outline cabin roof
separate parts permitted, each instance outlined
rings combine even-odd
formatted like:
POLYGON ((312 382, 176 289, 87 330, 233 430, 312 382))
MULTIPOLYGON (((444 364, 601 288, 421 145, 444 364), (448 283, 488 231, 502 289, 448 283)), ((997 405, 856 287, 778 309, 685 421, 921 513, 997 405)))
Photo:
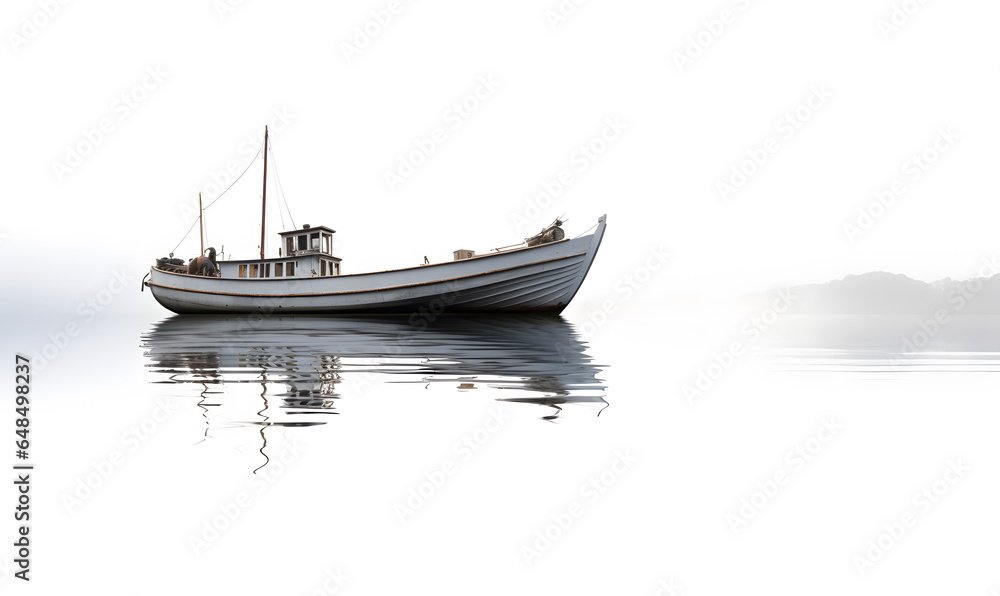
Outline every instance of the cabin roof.
POLYGON ((292 234, 296 234, 309 233, 315 231, 323 231, 331 233, 336 233, 336 231, 332 229, 325 226, 313 226, 290 231, 277 232, 279 236, 283 236, 292 234))
POLYGON ((283 262, 301 260, 313 257, 320 257, 324 259, 332 260, 338 262, 342 262, 342 259, 328 254, 313 251, 306 254, 300 254, 292 256, 288 256, 262 259, 258 258, 246 259, 235 259, 219 260, 218 263, 263 263, 280 261, 283 262))

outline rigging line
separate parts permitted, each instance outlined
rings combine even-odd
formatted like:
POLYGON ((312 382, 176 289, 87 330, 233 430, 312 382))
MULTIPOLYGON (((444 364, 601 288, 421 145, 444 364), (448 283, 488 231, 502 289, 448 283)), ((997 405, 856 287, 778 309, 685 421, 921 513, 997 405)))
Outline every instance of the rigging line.
MULTIPOLYGON (((256 160, 260 153, 263 147, 263 145, 259 148, 257 153, 240 176, 235 179, 223 192, 210 203, 201 210, 203 211, 209 208, 223 196, 250 168, 256 160)), ((178 243, 171 252, 171 253, 175 252, 198 223, 198 220, 196 219, 178 243)))
MULTIPOLYGON (((278 210, 282 225, 282 229, 283 231, 287 229, 285 223, 282 210, 279 201, 278 210)), ((273 153, 272 156, 273 158, 273 153)))
MULTIPOLYGON (((286 230, 285 221, 284 222, 283 212, 281 208, 282 201, 281 196, 282 193, 276 192, 280 189, 280 185, 275 186, 273 181, 272 186, 275 190, 275 196, 277 199, 277 205, 282 225, 282 230, 286 230)), ((269 146, 268 151, 275 166, 276 164, 274 157, 273 149, 269 146)), ((277 170, 274 166, 275 179, 277 179, 277 170)))
POLYGON ((276 196, 278 199, 279 213, 281 213, 281 206, 283 202, 285 205, 286 211, 288 211, 291 219, 290 210, 287 209, 287 199, 284 195, 283 189, 280 184, 280 177, 277 170, 275 154, 272 143, 268 148, 274 167, 275 179, 277 183, 277 191, 276 196))
POLYGON ((197 218, 195 221, 181 239, 178 243, 170 253, 174 253, 177 249, 183 242, 193 229, 198 223, 197 218))
POLYGON ((273 148, 273 141, 268 148, 274 164, 275 175, 282 200, 289 215, 289 218, 292 224, 293 229, 298 228, 294 222, 294 218, 291 213, 287 200, 287 198, 280 183, 280 176, 277 171, 275 154, 273 148))
POLYGON ((217 197, 204 208, 207 209, 220 199, 221 199, 224 194, 235 185, 235 184, 250 168, 255 162, 261 151, 263 147, 263 144, 258 150, 254 157, 243 172, 217 197))
POLYGON ((287 200, 284 196, 283 188, 281 188, 279 175, 277 169, 275 155, 272 147, 269 147, 269 152, 271 156, 272 162, 274 165, 274 175, 276 187, 275 190, 275 194, 278 206, 279 213, 282 217, 283 227, 284 225, 283 215, 285 211, 290 213, 287 208, 287 200), (284 203, 285 209, 281 210, 284 203))
POLYGON ((597 227, 598 224, 594 224, 592 227, 585 231, 580 234, 577 235, 574 239, 578 238, 589 232, 597 227))

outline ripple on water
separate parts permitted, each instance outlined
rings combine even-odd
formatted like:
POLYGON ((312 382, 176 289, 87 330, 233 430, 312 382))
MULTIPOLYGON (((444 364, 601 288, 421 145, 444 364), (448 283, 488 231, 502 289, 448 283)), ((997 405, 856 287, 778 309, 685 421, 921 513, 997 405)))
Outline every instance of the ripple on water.
POLYGON ((572 412, 596 416, 606 405, 603 382, 597 378, 602 367, 595 365, 572 325, 560 317, 530 316, 442 316, 429 325, 412 325, 407 317, 285 317, 188 315, 165 318, 143 334, 141 344, 156 383, 177 386, 173 396, 196 398, 210 429, 232 426, 317 426, 325 423, 324 417, 340 414, 339 403, 379 386, 412 387, 419 397, 430 395, 425 389, 434 388, 514 403, 533 404, 543 408, 542 419, 552 420, 572 412))

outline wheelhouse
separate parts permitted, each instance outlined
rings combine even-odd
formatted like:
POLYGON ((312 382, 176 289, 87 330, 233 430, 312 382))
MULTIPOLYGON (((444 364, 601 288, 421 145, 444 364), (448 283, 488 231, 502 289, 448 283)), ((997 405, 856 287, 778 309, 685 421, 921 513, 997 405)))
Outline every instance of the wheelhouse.
POLYGON ((263 279, 279 279, 339 276, 341 272, 341 259, 332 255, 332 238, 335 231, 325 226, 311 227, 307 224, 300 229, 278 233, 281 240, 278 258, 266 259, 251 259, 220 261, 222 278, 263 279))

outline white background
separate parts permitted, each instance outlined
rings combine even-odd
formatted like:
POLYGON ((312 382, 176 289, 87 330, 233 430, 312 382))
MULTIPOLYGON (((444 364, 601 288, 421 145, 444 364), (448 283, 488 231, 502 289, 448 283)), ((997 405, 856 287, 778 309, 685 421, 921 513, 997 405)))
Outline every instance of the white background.
MULTIPOLYGON (((685 340, 700 337, 698 329, 648 324, 640 317, 667 308, 711 308, 743 293, 881 269, 925 280, 970 277, 996 246, 997 107, 1000 103, 995 2, 754 0, 734 2, 512 2, 406 1, 384 26, 386 2, 176 2, 165 4, 12 0, 4 4, 3 17, 0 242, 4 325, 34 346, 75 316, 77 305, 107 286, 116 270, 133 279, 114 304, 115 316, 159 317, 165 313, 138 285, 149 264, 172 249, 193 221, 191 208, 232 160, 241 173, 269 124, 282 186, 297 224, 332 226, 345 273, 447 260, 457 247, 483 251, 520 241, 563 213, 572 237, 608 213, 608 233, 590 276, 566 316, 579 325, 609 297, 619 300, 620 321, 598 332, 615 346, 594 345, 598 360, 626 352, 636 375, 608 372, 632 396, 678 400, 676 388, 694 376, 686 367, 667 383, 651 373, 668 357, 686 355, 685 340), (437 127, 448 136, 405 182, 391 189, 385 176, 437 127), (896 179, 907 188, 853 243, 844 229, 896 179), (725 201, 718 185, 771 137, 779 148, 725 201), (625 303, 614 289, 658 248, 673 257, 625 303), (581 172, 573 156, 602 132, 609 118, 627 129, 581 172), (949 127, 958 140, 915 180, 906 165, 949 127), (473 94, 484 77, 499 84, 457 128, 447 111, 473 94), (789 139, 777 123, 806 103, 815 88, 832 95, 820 108, 808 110, 789 139), (568 168, 574 181, 536 211, 537 195, 568 168), (113 126, 96 144, 86 139, 104 118, 113 126), (88 153, 70 172, 60 171, 73 150, 88 153), (366 26, 376 33, 348 56, 366 26), (122 109, 123 93, 136 105, 122 109)), ((568 556, 546 569, 501 576, 497 593, 534 586, 535 593, 613 588, 626 578, 630 593, 655 593, 658 580, 677 573, 689 593, 765 592, 782 575, 781 593, 821 593, 831 568, 838 570, 832 593, 928 588, 980 594, 989 591, 988 563, 956 555, 962 591, 946 568, 929 583, 924 573, 944 555, 926 545, 957 545, 961 553, 979 552, 969 533, 938 533, 871 583, 853 574, 850 558, 953 454, 970 445, 943 444, 871 504, 857 494, 844 501, 836 493, 853 482, 875 482, 893 463, 889 454, 922 445, 936 416, 928 409, 871 468, 868 444, 855 445, 834 475, 836 490, 818 486, 796 507, 831 512, 821 529, 802 529, 793 516, 775 521, 780 532, 755 536, 751 544, 728 541, 723 516, 784 453, 838 405, 862 425, 868 408, 825 387, 804 410, 776 420, 766 413, 796 406, 764 384, 743 392, 767 398, 734 414, 718 402, 685 424, 656 425, 646 406, 620 404, 620 420, 568 432, 633 439, 673 430, 672 454, 700 440, 705 457, 682 464, 687 483, 670 484, 676 503, 653 502, 665 480, 648 477, 632 487, 645 501, 617 526, 606 519, 602 538, 580 543, 610 545, 616 556, 576 566, 568 556), (703 504, 724 541, 718 543, 684 513, 703 504), (721 465, 747 475, 734 483, 712 474, 721 465), (745 470, 729 459, 745 442, 761 449, 744 453, 745 470), (769 426, 736 436, 743 416, 769 426), (763 447, 758 438, 781 427, 788 431, 763 447), (831 544, 815 533, 842 531, 831 544), (829 520, 856 519, 848 530, 829 520)), ((461 534, 473 544, 420 542, 390 553, 380 567, 378 545, 367 545, 359 577, 404 566, 432 593, 431 577, 450 577, 443 591, 489 592, 488 565, 430 571, 433 549, 468 558, 506 523, 487 517, 482 533, 461 534)), ((240 258, 258 253, 261 184, 259 161, 206 215, 208 243, 240 258)), ((153 529, 127 544, 105 542, 109 575, 129 566, 155 541, 153 529)), ((110 510, 86 523, 86 536, 129 521, 110 510)), ((277 192, 269 185, 269 256, 276 256, 277 192)), ((726 344, 724 333, 691 350, 692 367, 726 344)), ((226 582, 202 561, 190 573, 222 590, 226 582)), ((876 417, 891 429, 905 403, 884 403, 876 417)), ((604 450, 592 462, 571 464, 574 480, 602 469, 604 450)), ((285 550, 307 544, 270 526, 271 543, 285 550)), ((986 499, 960 520, 988 526, 986 499)), ((520 527, 507 545, 483 556, 516 557, 520 527)), ((176 252, 185 259, 197 253, 197 229, 176 252)), ((120 589, 150 577, 150 567, 140 564, 120 589)), ((267 571, 267 586, 281 586, 289 568, 267 571)), ((84 347, 74 346, 68 371, 87 362, 84 347)), ((234 555, 216 564, 234 574, 245 559, 234 555)), ((949 436, 964 437, 961 415, 951 414, 949 436)), ((540 491, 547 511, 560 507, 563 498, 540 491)), ((525 527, 537 527, 545 517, 533 511, 525 527)), ((48 541, 59 541, 59 527, 48 525, 48 541)), ((536 481, 552 468, 533 470, 536 481)))

